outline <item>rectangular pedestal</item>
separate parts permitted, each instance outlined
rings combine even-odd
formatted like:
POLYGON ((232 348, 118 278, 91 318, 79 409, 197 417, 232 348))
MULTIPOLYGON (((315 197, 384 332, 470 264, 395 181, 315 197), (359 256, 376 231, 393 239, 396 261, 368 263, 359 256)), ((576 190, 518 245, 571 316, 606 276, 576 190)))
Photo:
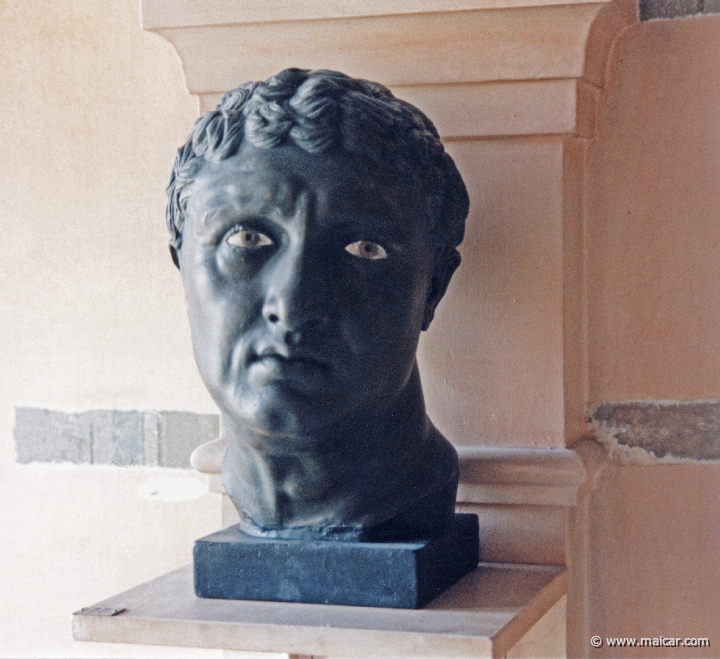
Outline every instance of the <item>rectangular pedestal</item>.
POLYGON ((194 547, 194 581, 196 595, 207 598, 279 601, 415 609, 423 606, 477 566, 479 558, 478 520, 476 515, 456 514, 453 528, 447 535, 425 541, 390 543, 280 540, 251 537, 239 531, 237 525, 197 540, 194 547))

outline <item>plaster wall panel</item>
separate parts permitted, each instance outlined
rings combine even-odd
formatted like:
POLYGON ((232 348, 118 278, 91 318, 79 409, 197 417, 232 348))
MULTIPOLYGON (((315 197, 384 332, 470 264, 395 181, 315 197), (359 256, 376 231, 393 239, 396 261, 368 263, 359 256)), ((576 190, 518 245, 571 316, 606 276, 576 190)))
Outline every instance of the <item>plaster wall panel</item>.
POLYGON ((0 227, 3 237, 0 248, 0 556, 0 656, 200 656, 197 650, 79 644, 71 640, 70 619, 73 610, 189 562, 192 540, 220 527, 220 495, 204 495, 204 481, 191 471, 109 466, 15 464, 13 406, 53 407, 71 413, 80 409, 186 409, 198 412, 215 412, 193 364, 179 278, 169 259, 164 218, 164 188, 174 153, 196 115, 198 103, 184 91, 181 64, 169 43, 141 29, 136 0, 8 0, 0 3, 0 119, 0 227))
POLYGON ((215 410, 199 378, 192 357, 179 275, 169 259, 164 214, 164 189, 175 152, 196 116, 196 101, 183 91, 180 65, 169 44, 137 27, 137 6, 129 0, 111 0, 95 4, 63 0, 57 3, 4 3, 0 21, 4 36, 0 48, 7 63, 0 78, 2 99, 0 194, 3 200, 0 223, 5 236, 0 257, 3 381, 0 388, 12 387, 16 403, 48 402, 62 406, 124 408, 138 406, 138 400, 152 400, 147 408, 215 410))
POLYGON ((712 399, 720 397, 720 196, 717 191, 720 174, 720 78, 716 73, 720 68, 720 16, 704 16, 687 19, 643 23, 629 29, 619 38, 609 69, 608 86, 601 100, 597 139, 589 151, 588 299, 589 337, 590 402, 653 399, 712 399))
POLYGON ((557 136, 500 140, 450 141, 447 146, 464 177, 472 199, 465 240, 460 248, 463 260, 431 326, 421 339, 419 359, 429 413, 434 422, 454 443, 496 446, 556 447, 563 446, 562 279, 563 208, 562 195, 563 140, 557 136))
MULTIPOLYGON (((588 600, 591 624, 587 631, 604 639, 608 637, 637 637, 710 638, 710 648, 651 647, 622 647, 622 657, 717 657, 720 640, 720 573, 717 569, 717 555, 720 542, 720 464, 701 464, 638 466, 609 466, 592 496, 589 509, 591 523, 589 537, 591 594, 588 600)), ((588 646, 589 657, 609 657, 613 651, 607 646, 597 649, 588 646)))
POLYGON ((564 543, 565 521, 565 509, 551 506, 486 505, 460 504, 459 511, 478 515, 480 523, 480 560, 489 562, 535 564, 549 564, 564 565, 566 560, 564 543))

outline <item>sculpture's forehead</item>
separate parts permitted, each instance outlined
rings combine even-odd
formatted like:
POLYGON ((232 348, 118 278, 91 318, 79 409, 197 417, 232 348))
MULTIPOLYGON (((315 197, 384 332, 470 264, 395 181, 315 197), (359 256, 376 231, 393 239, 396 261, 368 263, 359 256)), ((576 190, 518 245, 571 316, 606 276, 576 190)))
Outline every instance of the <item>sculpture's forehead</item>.
POLYGON ((189 189, 188 211, 201 223, 208 214, 208 209, 246 212, 267 215, 280 214, 288 217, 294 214, 300 201, 308 201, 319 215, 342 217, 351 216, 358 222, 364 218, 404 224, 408 230, 421 231, 427 227, 424 196, 386 167, 380 167, 364 159, 339 151, 321 154, 310 154, 295 146, 285 146, 268 149, 257 149, 246 143, 237 154, 225 160, 205 162, 189 189))

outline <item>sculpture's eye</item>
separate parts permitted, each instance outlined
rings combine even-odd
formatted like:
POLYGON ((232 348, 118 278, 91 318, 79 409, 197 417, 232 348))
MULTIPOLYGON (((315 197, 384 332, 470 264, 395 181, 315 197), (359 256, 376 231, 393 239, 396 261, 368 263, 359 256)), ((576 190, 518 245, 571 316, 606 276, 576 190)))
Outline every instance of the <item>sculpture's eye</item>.
POLYGON ((272 245, 273 241, 270 237, 258 231, 241 228, 230 234, 226 239, 227 243, 232 246, 251 249, 255 249, 272 245))
POLYGON ((383 247, 373 242, 361 240, 350 244, 345 247, 346 251, 355 256, 361 258, 373 260, 378 260, 387 258, 387 252, 383 247))

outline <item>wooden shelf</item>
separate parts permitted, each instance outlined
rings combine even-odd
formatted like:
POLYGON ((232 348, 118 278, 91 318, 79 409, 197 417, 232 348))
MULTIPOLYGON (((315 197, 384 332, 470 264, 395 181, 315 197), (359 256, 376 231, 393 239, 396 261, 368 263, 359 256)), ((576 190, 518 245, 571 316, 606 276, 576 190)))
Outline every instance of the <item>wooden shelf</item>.
POLYGON ((182 568, 77 612, 73 619, 73 635, 76 640, 288 653, 302 655, 356 657, 474 657, 502 657, 566 593, 566 570, 560 566, 492 564, 486 562, 420 611, 255 601, 201 599, 194 596, 191 565, 182 568))

